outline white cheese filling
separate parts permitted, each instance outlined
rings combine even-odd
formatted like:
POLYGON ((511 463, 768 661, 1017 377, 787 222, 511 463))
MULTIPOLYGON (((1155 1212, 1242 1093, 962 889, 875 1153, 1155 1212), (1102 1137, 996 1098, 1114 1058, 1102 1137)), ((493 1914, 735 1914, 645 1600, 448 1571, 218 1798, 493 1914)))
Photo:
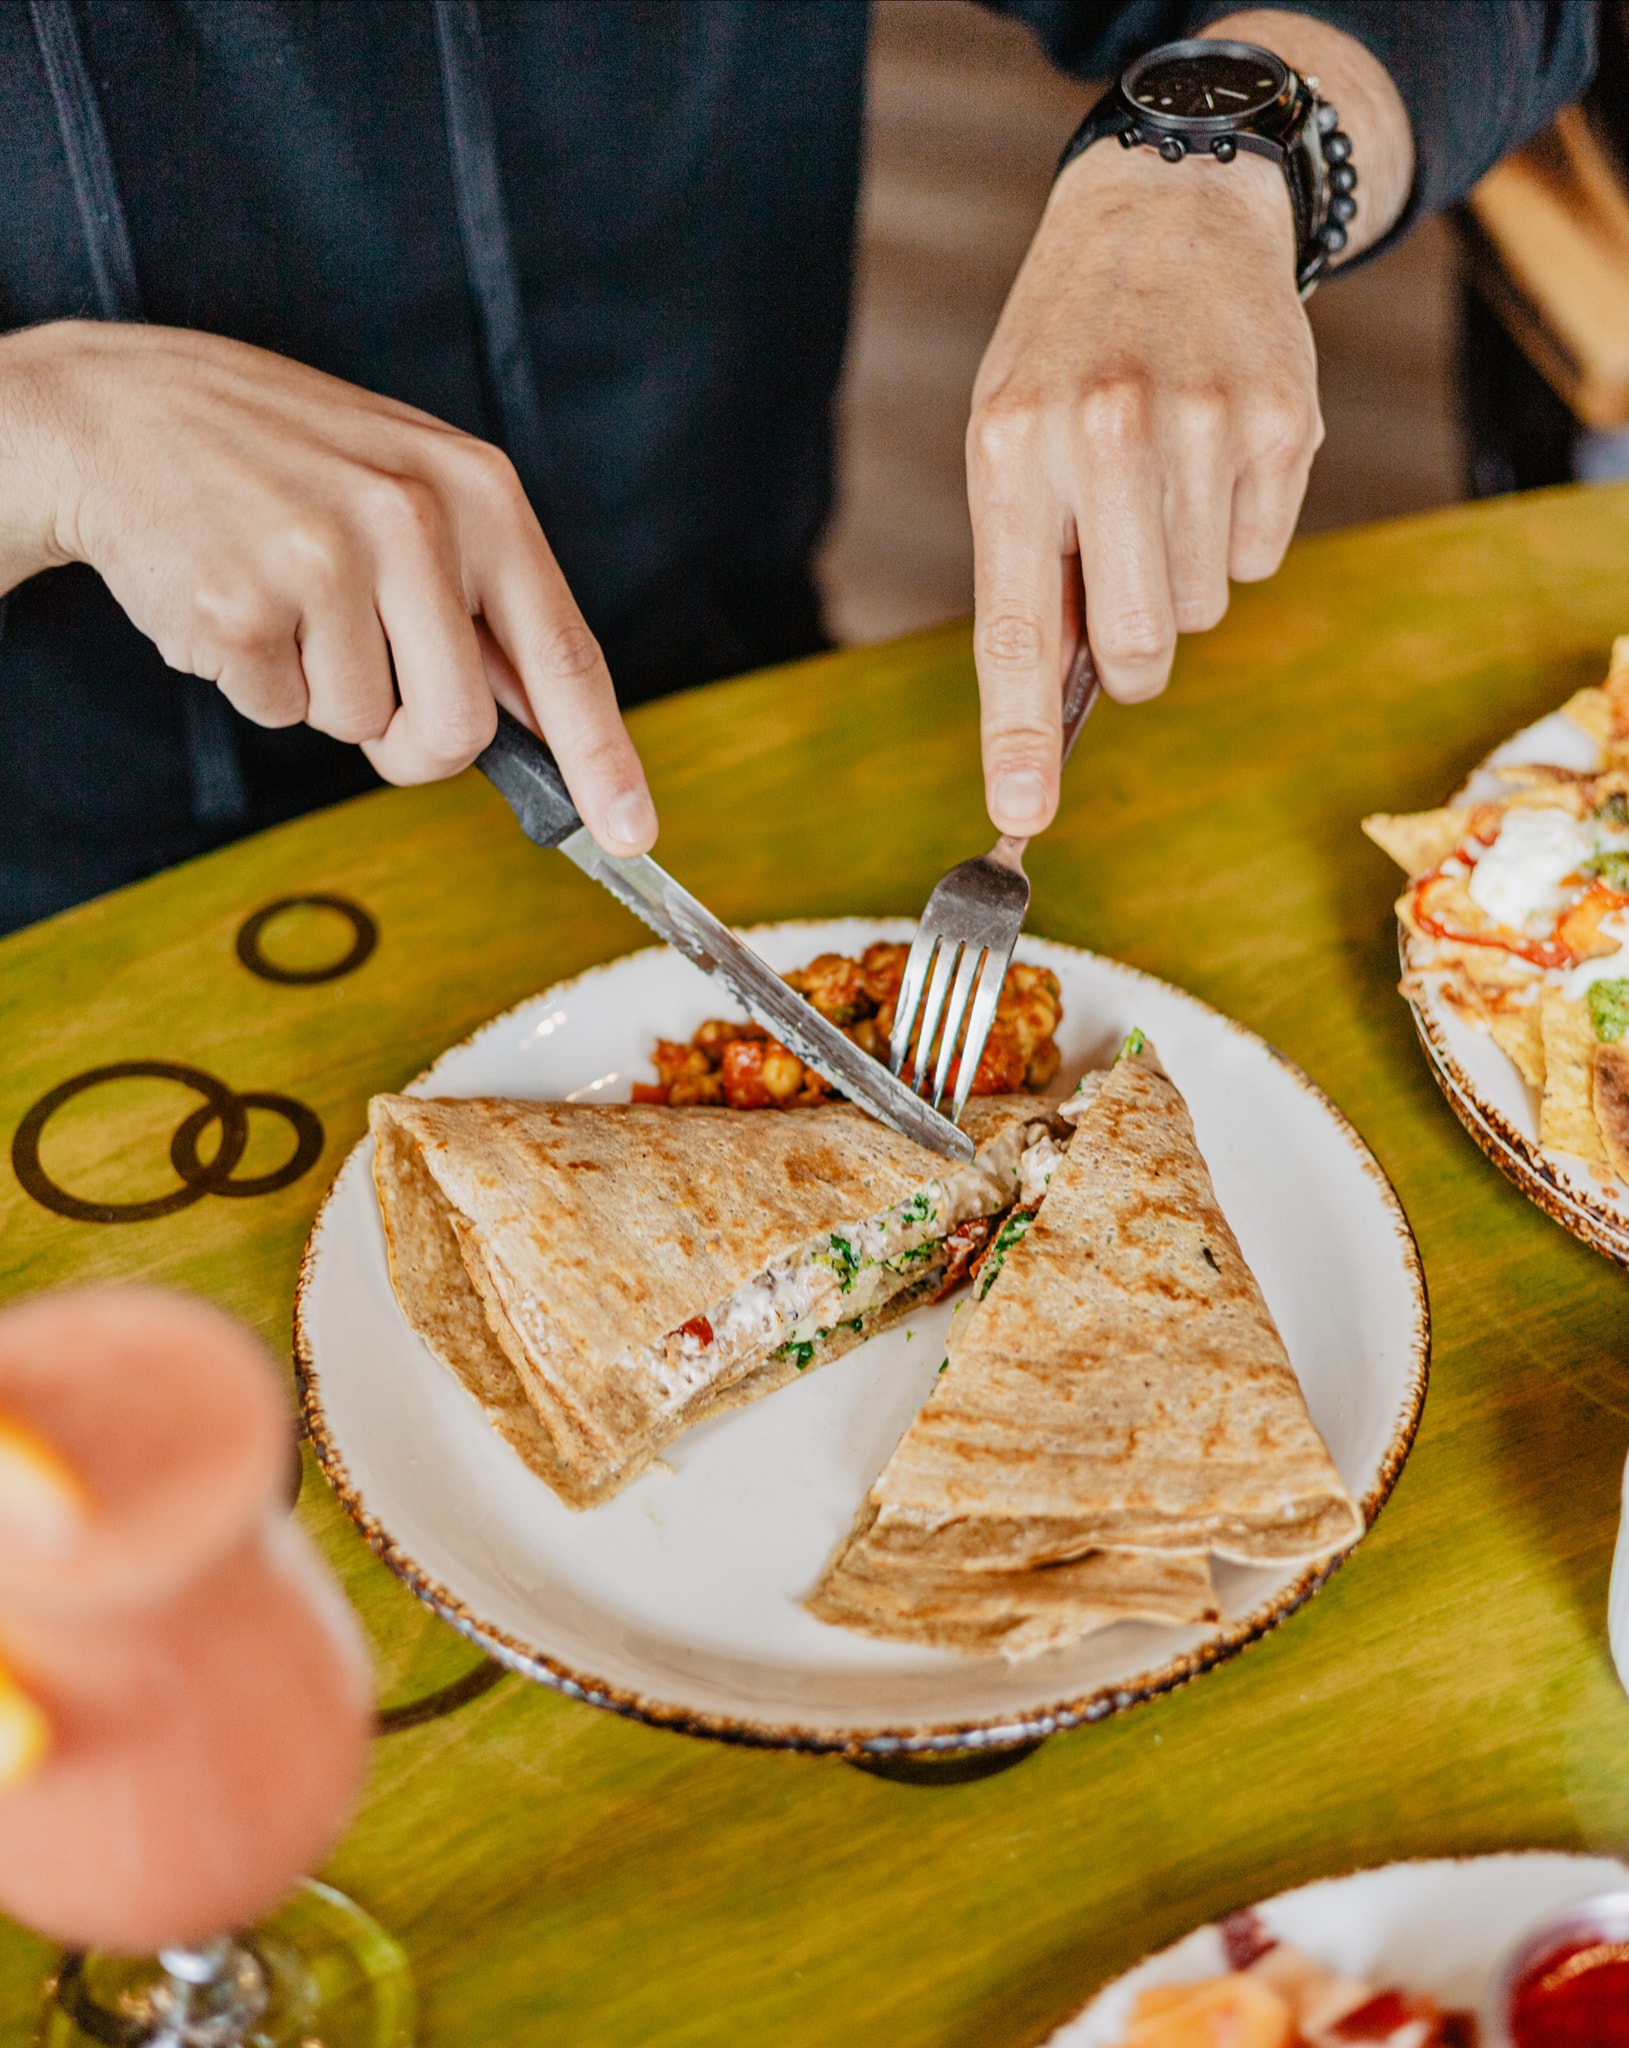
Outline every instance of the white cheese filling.
POLYGON ((1004 1208, 1015 1199, 1033 1201, 1063 1154, 1044 1121, 1009 1126, 971 1163, 948 1171, 882 1214, 843 1225, 801 1253, 767 1267, 706 1316, 714 1334, 711 1344, 686 1332, 625 1353, 622 1364, 652 1380, 665 1408, 681 1407, 701 1391, 738 1376, 734 1368, 757 1361, 785 1344, 810 1342, 913 1284, 931 1263, 931 1248, 959 1224, 1004 1208), (927 1254, 917 1262, 907 1256, 920 1249, 927 1254))

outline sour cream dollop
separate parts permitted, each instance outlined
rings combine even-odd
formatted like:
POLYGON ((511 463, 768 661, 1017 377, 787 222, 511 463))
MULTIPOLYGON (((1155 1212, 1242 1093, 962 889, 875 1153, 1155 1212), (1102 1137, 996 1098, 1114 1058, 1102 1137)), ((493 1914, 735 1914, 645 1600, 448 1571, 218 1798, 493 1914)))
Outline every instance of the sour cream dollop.
POLYGON ((1514 930, 1525 930, 1529 920, 1553 920, 1566 905, 1569 892, 1559 885, 1592 857, 1593 845, 1583 826, 1558 808, 1522 808, 1506 812, 1498 839, 1476 860, 1467 886, 1472 902, 1495 922, 1514 930))

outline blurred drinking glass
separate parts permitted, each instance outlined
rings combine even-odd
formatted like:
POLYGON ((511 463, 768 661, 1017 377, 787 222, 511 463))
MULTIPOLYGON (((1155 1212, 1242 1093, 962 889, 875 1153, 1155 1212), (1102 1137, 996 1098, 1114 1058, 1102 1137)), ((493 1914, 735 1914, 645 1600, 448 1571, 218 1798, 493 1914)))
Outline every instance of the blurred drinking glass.
POLYGON ((365 1913, 328 1887, 297 1881, 339 1838, 361 1786, 372 1716, 368 1664, 350 1609, 279 1500, 293 1449, 285 1399, 274 1365, 244 1329, 201 1303, 146 1290, 102 1289, 34 1299, 0 1313, 0 1908, 68 1947, 40 2033, 46 2048, 91 2041, 160 2048, 405 2048, 411 2039, 411 1987, 401 1950, 365 1913))

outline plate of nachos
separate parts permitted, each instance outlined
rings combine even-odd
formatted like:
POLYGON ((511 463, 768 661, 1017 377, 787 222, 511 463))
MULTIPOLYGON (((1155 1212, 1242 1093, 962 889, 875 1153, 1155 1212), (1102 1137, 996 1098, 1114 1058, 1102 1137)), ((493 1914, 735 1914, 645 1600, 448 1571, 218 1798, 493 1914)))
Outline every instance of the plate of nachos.
POLYGON ((1629 634, 1616 639, 1605 684, 1578 691, 1559 711, 1522 730, 1488 756, 1447 804, 1424 813, 1371 815, 1362 828, 1408 875, 1397 905, 1403 993, 1439 1084, 1466 1129, 1489 1157, 1549 1215, 1605 1255, 1629 1266, 1629 634))

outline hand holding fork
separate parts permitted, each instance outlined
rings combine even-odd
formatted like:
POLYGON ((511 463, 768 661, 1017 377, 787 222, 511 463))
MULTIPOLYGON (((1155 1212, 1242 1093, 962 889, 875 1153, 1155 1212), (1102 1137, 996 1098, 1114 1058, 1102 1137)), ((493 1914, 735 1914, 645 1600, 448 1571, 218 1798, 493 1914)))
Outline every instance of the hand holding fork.
MULTIPOLYGON (((1003 981, 1029 906, 1030 886, 1021 861, 1029 838, 1003 834, 988 854, 962 862, 945 873, 930 895, 911 947, 898 996, 890 1048, 890 1067, 900 1075, 915 1045, 912 1085, 934 1108, 940 1105, 960 1044, 960 1061, 950 1116, 959 1123, 995 1016, 1003 981)), ((1079 644, 1064 684, 1062 714, 1062 758, 1065 762, 1101 688, 1082 622, 1079 644)))

